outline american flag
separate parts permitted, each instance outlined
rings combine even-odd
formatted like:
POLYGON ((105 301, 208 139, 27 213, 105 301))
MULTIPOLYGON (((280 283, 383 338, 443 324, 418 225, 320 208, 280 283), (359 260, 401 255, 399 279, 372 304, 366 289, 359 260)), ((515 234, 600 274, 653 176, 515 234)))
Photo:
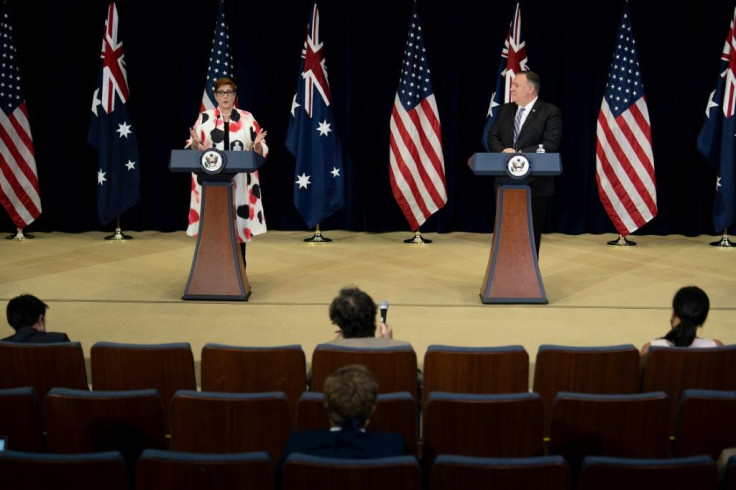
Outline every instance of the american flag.
POLYGON ((723 232, 736 221, 736 59, 736 33, 734 33, 734 24, 736 20, 736 8, 721 56, 720 73, 716 88, 710 95, 705 111, 707 116, 698 138, 697 145, 699 150, 716 169, 717 175, 713 214, 714 225, 716 232, 723 232))
POLYGON ((92 119, 88 134, 88 141, 99 153, 97 204, 98 216, 105 225, 141 200, 140 167, 137 137, 126 107, 129 97, 129 93, 122 41, 118 37, 118 15, 115 2, 110 2, 103 35, 101 53, 102 65, 97 88, 94 93, 92 107, 92 119))
MULTIPOLYGON (((254 236, 265 233, 267 229, 261 198, 261 189, 258 171, 247 173, 238 173, 233 178, 234 186, 233 197, 236 210, 237 231, 240 243, 248 241, 254 236)), ((230 51, 229 38, 229 29, 225 14, 224 0, 220 0, 213 38, 212 48, 207 72, 207 76, 199 112, 216 108, 217 103, 213 99, 215 82, 222 77, 227 77, 235 81, 233 56, 230 51)), ((201 186, 198 182, 196 174, 192 174, 191 181, 190 208, 189 212, 187 234, 191 236, 197 236, 199 230, 201 203, 201 186)), ((234 107, 238 107, 237 98, 234 107)))
POLYGON ((434 213, 445 205, 447 199, 440 119, 431 83, 429 67, 416 5, 415 2, 405 50, 402 70, 390 121, 390 177, 393 193, 412 230, 416 231, 434 213))
POLYGON ((4 1, 0 24, 0 56, 2 60, 0 67, 0 144, 0 201, 16 227, 22 229, 34 221, 42 212, 33 144, 21 79, 14 42, 13 28, 10 24, 8 2, 4 1))
POLYGON ((609 78, 597 122, 596 170, 599 195, 603 205, 619 234, 625 237, 653 219, 657 213, 657 203, 650 123, 628 11, 628 4, 626 4, 619 30, 609 78))
POLYGON ((521 21, 520 2, 516 1, 514 12, 501 54, 501 62, 498 70, 496 90, 492 94, 483 131, 482 144, 486 150, 490 151, 487 141, 492 126, 498 114, 498 107, 505 103, 511 102, 511 94, 510 89, 516 74, 529 69, 527 63, 526 44, 521 38, 521 21))
POLYGON ((316 1, 312 7, 311 17, 308 23, 305 43, 302 51, 297 91, 292 102, 291 115, 287 136, 286 145, 289 150, 296 158, 296 166, 294 188, 294 203, 308 227, 313 228, 344 205, 344 183, 343 162, 340 142, 334 127, 331 106, 331 96, 326 67, 324 43, 319 35, 320 24, 318 7, 316 1))

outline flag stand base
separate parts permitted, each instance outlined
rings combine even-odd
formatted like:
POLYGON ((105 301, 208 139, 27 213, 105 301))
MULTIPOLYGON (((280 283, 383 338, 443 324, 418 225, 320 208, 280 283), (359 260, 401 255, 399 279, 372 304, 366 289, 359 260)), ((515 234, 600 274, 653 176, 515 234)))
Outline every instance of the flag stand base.
POLYGON ((615 240, 609 241, 607 243, 608 245, 625 246, 633 246, 637 245, 637 243, 633 241, 628 240, 627 238, 622 235, 619 235, 619 238, 615 240))
POLYGON ((129 235, 122 233, 121 228, 117 227, 114 234, 109 236, 105 237, 105 240, 116 241, 122 241, 129 240, 133 239, 133 237, 129 235))
POLYGON ((420 232, 421 231, 416 231, 414 237, 407 239, 402 242, 406 243, 415 244, 419 244, 432 243, 432 240, 423 238, 420 232))
POLYGON ((720 240, 715 241, 710 243, 711 246, 716 246, 720 247, 729 248, 736 247, 735 243, 730 241, 726 232, 725 231, 720 240))
POLYGON ((19 228, 18 227, 16 234, 10 235, 5 238, 7 239, 20 241, 28 239, 33 239, 36 237, 34 236, 29 234, 25 234, 23 233, 23 229, 19 228))
POLYGON ((317 243, 321 243, 332 242, 332 239, 325 237, 322 235, 318 224, 317 226, 314 234, 311 238, 304 239, 304 242, 317 243))

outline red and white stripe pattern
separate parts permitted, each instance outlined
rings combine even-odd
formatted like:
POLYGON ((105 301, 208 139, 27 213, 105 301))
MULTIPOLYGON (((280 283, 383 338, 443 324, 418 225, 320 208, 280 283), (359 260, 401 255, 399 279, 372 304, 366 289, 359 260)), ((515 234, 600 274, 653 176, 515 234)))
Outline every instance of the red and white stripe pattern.
POLYGON ((657 203, 653 156, 651 140, 651 126, 643 89, 631 26, 625 10, 620 28, 608 83, 599 114, 597 126, 596 173, 600 199, 620 236, 627 236, 657 216, 657 203))
POLYGON ((399 87, 396 94, 390 122, 390 180, 394 196, 414 232, 433 214, 444 206, 447 199, 440 119, 431 84, 430 73, 415 3, 410 32, 407 40, 399 87))
POLYGON ((3 60, 0 71, 0 203, 5 208, 16 227, 22 229, 34 221, 42 212, 33 144, 26 106, 21 84, 20 70, 16 62, 17 55, 14 43, 13 29, 10 24, 8 14, 8 3, 4 1, 2 17, 0 21, 0 56, 3 60))

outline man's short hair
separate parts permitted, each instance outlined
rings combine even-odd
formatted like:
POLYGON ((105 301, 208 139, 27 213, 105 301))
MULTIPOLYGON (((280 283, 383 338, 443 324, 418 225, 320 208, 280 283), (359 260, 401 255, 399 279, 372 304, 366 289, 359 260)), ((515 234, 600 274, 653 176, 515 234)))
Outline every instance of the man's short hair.
POLYGON ((520 72, 526 76, 527 82, 533 85, 535 90, 535 94, 539 95, 540 87, 540 79, 539 75, 535 72, 528 70, 520 72))
POLYGON ((349 365, 340 368, 326 378, 323 390, 325 403, 328 417, 332 426, 342 427, 344 429, 359 429, 365 426, 376 404, 378 393, 378 385, 372 373, 364 365, 349 365))
POLYGON ((30 327, 37 323, 41 315, 44 315, 48 306, 42 301, 33 295, 27 294, 22 294, 12 299, 8 302, 6 310, 7 320, 11 327, 17 331, 21 328, 30 327))
POLYGON ((353 338, 374 337, 376 329, 376 322, 377 307, 372 298, 366 293, 356 287, 348 287, 341 289, 338 297, 334 299, 329 308, 329 313, 331 321, 339 327, 342 331, 344 338, 353 338))

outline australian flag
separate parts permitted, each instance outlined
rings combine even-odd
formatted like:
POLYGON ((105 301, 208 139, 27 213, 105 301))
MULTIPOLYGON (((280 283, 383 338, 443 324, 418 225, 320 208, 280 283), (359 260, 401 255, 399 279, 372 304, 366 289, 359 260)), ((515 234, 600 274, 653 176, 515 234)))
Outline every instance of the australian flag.
POLYGON ((334 127, 331 108, 331 95, 325 63, 325 54, 324 45, 319 36, 319 13, 316 1, 312 7, 311 17, 307 27, 306 39, 302 50, 297 91, 292 102, 291 115, 286 142, 286 146, 296 159, 296 166, 294 188, 294 204, 309 228, 313 228, 344 205, 344 177, 342 155, 340 142, 334 127))
POLYGON ((122 41, 118 37, 118 16, 115 2, 111 2, 106 19, 101 52, 102 66, 98 87, 94 92, 92 106, 92 119, 88 134, 88 142, 99 152, 99 166, 97 178, 97 202, 98 216, 105 225, 141 200, 140 172, 138 142, 126 106, 129 96, 122 41))
POLYGON ((706 107, 706 119, 697 141, 698 149, 716 169, 717 175, 713 214, 715 231, 721 233, 736 221, 736 74, 733 70, 736 66, 736 36, 734 32, 734 23, 736 19, 736 8, 721 57, 720 75, 715 89, 711 94, 706 107))

